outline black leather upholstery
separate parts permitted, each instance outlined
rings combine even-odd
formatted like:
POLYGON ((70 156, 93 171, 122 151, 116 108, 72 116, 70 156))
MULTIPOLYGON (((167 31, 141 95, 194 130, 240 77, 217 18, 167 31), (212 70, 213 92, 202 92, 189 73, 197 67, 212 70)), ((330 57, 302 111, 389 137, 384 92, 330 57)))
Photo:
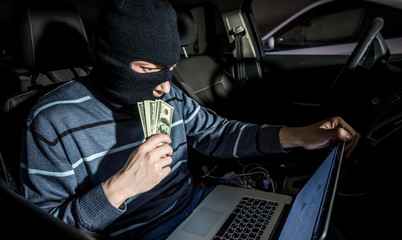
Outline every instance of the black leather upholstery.
MULTIPOLYGON (((183 56, 175 68, 173 82, 181 88, 184 92, 195 100, 201 105, 212 109, 218 112, 222 116, 235 119, 247 121, 247 116, 252 116, 257 112, 256 107, 259 104, 254 104, 252 95, 248 92, 241 83, 235 80, 231 74, 225 71, 221 63, 226 61, 220 61, 221 56, 212 56, 204 54, 193 54, 188 56, 183 56), (250 114, 237 114, 240 112, 250 114)), ((181 39, 181 45, 184 47, 191 45, 196 41, 196 25, 190 10, 176 10, 178 23, 181 39)), ((250 67, 255 67, 255 59, 253 61, 250 67)), ((248 64, 246 64, 246 71, 248 68, 248 64)), ((248 70, 246 74, 250 74, 248 70)))
MULTIPOLYGON (((233 88, 230 77, 218 64, 212 57, 205 55, 190 55, 182 58, 176 66, 174 76, 174 82, 188 95, 194 99, 200 104, 204 106, 212 105, 216 106, 216 101, 228 98, 233 88)), ((192 14, 189 10, 176 9, 178 25, 181 41, 181 46, 184 47, 191 45, 196 41, 196 28, 192 14)))
POLYGON ((0 148, 3 152, 4 159, 10 173, 16 182, 19 183, 19 167, 22 135, 25 128, 26 120, 26 116, 29 111, 38 98, 63 83, 58 83, 31 90, 11 96, 0 105, 0 133, 1 131, 0 140, 0 148))
POLYGON ((35 73, 78 67, 89 64, 89 52, 88 41, 84 26, 77 10, 72 4, 66 2, 52 1, 27 1, 23 4, 17 5, 15 11, 16 35, 17 47, 21 62, 27 69, 35 73))
POLYGON ((190 11, 176 9, 176 11, 178 22, 178 28, 180 36, 180 43, 182 47, 187 46, 193 44, 196 40, 195 26, 194 25, 193 17, 190 11))
MULTIPOLYGON (((35 85, 36 78, 40 72, 46 74, 49 71, 70 69, 83 66, 89 64, 89 46, 85 30, 79 14, 77 10, 71 3, 55 1, 24 1, 24 4, 17 4, 15 13, 17 46, 21 62, 28 70, 32 72, 33 85, 35 85)), ((38 98, 63 83, 56 80, 57 84, 44 84, 44 86, 35 86, 30 90, 13 95, 3 100, 0 106, 0 126, 1 128, 0 145, 6 163, 14 178, 18 181, 19 164, 21 145, 21 139, 25 123, 26 115, 38 98)), ((63 80, 70 80, 71 78, 63 80)))

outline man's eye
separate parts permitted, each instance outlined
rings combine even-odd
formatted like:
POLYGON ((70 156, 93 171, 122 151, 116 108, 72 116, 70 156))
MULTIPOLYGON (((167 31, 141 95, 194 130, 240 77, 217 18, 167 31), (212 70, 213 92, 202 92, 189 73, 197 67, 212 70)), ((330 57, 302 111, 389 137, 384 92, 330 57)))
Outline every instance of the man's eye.
POLYGON ((155 70, 152 68, 143 67, 144 72, 152 72, 155 70))

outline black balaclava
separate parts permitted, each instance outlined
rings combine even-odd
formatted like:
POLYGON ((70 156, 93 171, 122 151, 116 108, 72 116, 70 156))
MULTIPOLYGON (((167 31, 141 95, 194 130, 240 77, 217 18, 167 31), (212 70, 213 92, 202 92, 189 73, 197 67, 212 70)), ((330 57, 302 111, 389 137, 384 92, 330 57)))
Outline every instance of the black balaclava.
POLYGON ((154 100, 153 89, 161 83, 171 80, 173 72, 168 69, 178 62, 180 57, 180 41, 175 10, 172 7, 166 0, 109 0, 105 4, 101 12, 98 24, 97 51, 93 73, 91 82, 100 88, 103 93, 109 99, 123 105, 131 105, 144 100, 154 100), (137 60, 146 61, 160 66, 166 68, 160 72, 148 73, 138 73, 131 69, 130 64, 137 60))

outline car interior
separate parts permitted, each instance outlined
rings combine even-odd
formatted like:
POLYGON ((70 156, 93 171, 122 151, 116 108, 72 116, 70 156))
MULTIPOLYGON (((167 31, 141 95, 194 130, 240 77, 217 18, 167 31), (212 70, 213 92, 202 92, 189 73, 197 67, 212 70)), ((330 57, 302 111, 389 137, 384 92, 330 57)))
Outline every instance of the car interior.
MULTIPOLYGON (((386 23, 382 18, 375 18, 350 56, 341 55, 325 56, 305 55, 301 56, 265 55, 260 35, 253 13, 251 0, 217 0, 213 1, 195 0, 170 0, 176 10, 181 41, 181 58, 174 71, 172 82, 200 104, 227 118, 248 122, 301 126, 338 115, 342 117, 361 134, 361 140, 354 154, 344 164, 332 221, 352 239, 360 235, 363 228, 356 226, 370 224, 366 210, 385 197, 389 201, 395 198, 401 170, 401 156, 400 139, 402 132, 402 55, 391 55, 380 32, 386 23)), ((1 115, 0 158, 1 167, 0 180, 0 207, 5 229, 11 229, 15 226, 23 226, 23 230, 11 230, 12 237, 32 236, 47 239, 94 239, 59 220, 50 216, 19 195, 19 155, 26 114, 37 99, 67 81, 89 74, 93 63, 93 46, 96 17, 103 1, 16 1, 12 9, 12 34, 10 48, 12 58, 2 58, 0 68, 1 115)), ((241 179, 247 186, 267 191, 274 191, 287 194, 296 194, 318 166, 330 149, 311 151, 294 148, 290 153, 243 159, 217 160, 194 151, 190 152, 189 166, 199 184, 210 186, 221 184, 231 184, 224 175, 231 172, 248 176, 241 179), (261 172, 268 173, 271 181, 268 185, 263 181, 267 176, 261 172)), ((392 215, 387 212, 384 227, 390 226, 392 215)))

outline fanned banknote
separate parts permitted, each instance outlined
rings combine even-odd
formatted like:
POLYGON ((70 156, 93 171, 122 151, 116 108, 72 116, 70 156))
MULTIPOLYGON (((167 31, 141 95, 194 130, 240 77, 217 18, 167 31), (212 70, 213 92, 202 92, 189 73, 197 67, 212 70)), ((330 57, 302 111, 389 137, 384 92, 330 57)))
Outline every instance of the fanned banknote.
POLYGON ((154 101, 146 100, 137 104, 141 121, 142 126, 145 138, 147 138, 157 133, 162 133, 170 135, 171 126, 174 108, 165 102, 159 99, 154 101))

